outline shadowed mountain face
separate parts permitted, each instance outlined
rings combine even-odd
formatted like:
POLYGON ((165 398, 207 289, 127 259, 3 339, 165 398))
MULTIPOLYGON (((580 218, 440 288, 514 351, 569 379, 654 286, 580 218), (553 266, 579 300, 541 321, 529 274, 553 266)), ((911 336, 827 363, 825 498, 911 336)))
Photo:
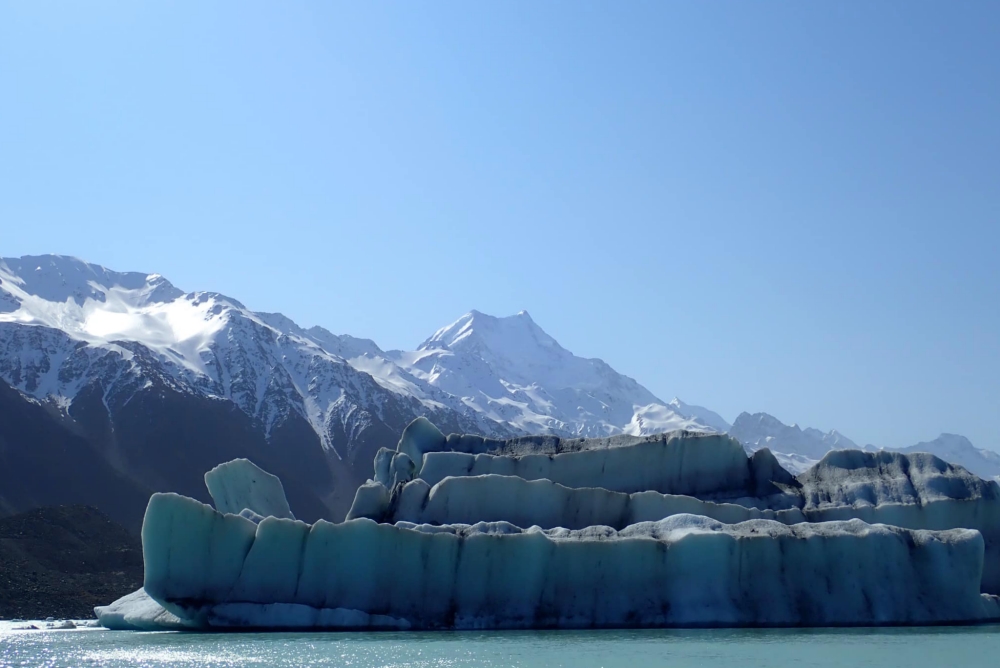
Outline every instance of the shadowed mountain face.
POLYGON ((322 518, 339 519, 347 510, 377 448, 395 440, 410 416, 404 414, 395 425, 374 424, 357 439, 347 462, 332 458, 304 419, 288 418, 266 438, 259 425, 230 402, 202 398, 155 382, 128 395, 126 400, 105 404, 98 385, 82 388, 66 415, 59 414, 52 406, 36 403, 0 380, 0 508, 5 514, 58 503, 84 503, 97 506, 133 531, 138 531, 148 496, 154 491, 171 490, 209 502, 202 475, 218 463, 240 457, 248 457, 287 480, 288 496, 299 517, 311 521, 322 518))
POLYGON ((221 461, 247 455, 283 472, 294 483, 289 492, 304 517, 320 518, 330 513, 315 491, 332 487, 332 475, 314 438, 311 443, 294 432, 294 422, 278 433, 272 443, 289 457, 279 457, 245 415, 224 402, 208 402, 155 385, 137 391, 125 405, 106 408, 95 388, 83 388, 67 416, 58 415, 51 407, 38 404, 0 381, 0 507, 7 513, 61 503, 83 503, 96 506, 133 531, 138 531, 148 496, 154 491, 174 487, 182 493, 208 501, 202 473, 221 461))
POLYGON ((9 514, 39 506, 66 503, 83 503, 103 508, 116 520, 135 530, 140 524, 150 490, 131 477, 116 470, 71 421, 36 403, 30 401, 7 384, 0 381, 0 509, 9 514))
MULTIPOLYGON (((449 406, 442 392, 406 393, 360 369, 323 347, 322 340, 276 314, 255 314, 235 300, 211 293, 183 293, 158 275, 114 272, 70 258, 47 256, 0 261, 0 371, 5 419, 0 429, 6 485, 0 491, 0 511, 8 513, 54 502, 93 503, 134 529, 151 491, 173 490, 207 501, 202 474, 220 462, 246 456, 286 479, 295 510, 303 519, 341 518, 367 474, 376 449, 395 442, 404 426, 424 414, 450 429, 502 436, 514 432, 459 405, 449 406)), ((337 349, 364 348, 356 339, 326 334, 337 349)))
POLYGON ((157 274, 115 272, 68 257, 44 256, 0 260, 0 372, 7 412, 25 416, 6 425, 5 456, 12 483, 0 491, 0 508, 7 513, 53 502, 92 502, 134 529, 150 492, 172 490, 207 501, 201 474, 222 461, 247 456, 285 480, 295 512, 304 519, 341 519, 369 472, 376 450, 394 445, 406 424, 423 415, 446 431, 501 437, 543 432, 572 436, 651 433, 672 428, 711 430, 677 403, 668 405, 603 362, 575 357, 539 328, 526 313, 499 319, 475 311, 433 335, 414 353, 384 352, 371 341, 333 334, 321 328, 304 329, 280 314, 252 312, 238 301, 215 293, 185 293, 157 274))
MULTIPOLYGON (((343 518, 379 447, 394 447, 404 427, 416 417, 425 416, 445 431, 505 438, 532 433, 571 437, 642 436, 678 429, 702 432, 731 432, 751 451, 767 446, 789 470, 802 471, 832 449, 855 445, 840 434, 787 426, 767 414, 741 415, 732 426, 713 411, 675 399, 667 403, 599 359, 578 358, 540 328, 526 311, 501 319, 474 310, 434 333, 413 351, 385 351, 370 340, 300 326, 281 314, 254 312, 235 299, 209 292, 185 293, 158 274, 116 272, 69 257, 40 255, 0 261, 0 515, 51 503, 92 503, 133 529, 137 527, 145 500, 152 491, 175 491, 207 501, 202 473, 223 461, 245 456, 284 479, 296 515, 306 520, 343 518)), ((994 468, 974 468, 983 457, 953 439, 926 445, 940 448, 982 476, 994 468)))

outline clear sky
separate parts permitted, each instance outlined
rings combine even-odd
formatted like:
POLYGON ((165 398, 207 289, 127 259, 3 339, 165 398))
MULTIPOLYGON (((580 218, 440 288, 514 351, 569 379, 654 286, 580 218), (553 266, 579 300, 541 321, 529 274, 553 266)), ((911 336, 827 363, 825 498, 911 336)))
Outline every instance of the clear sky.
POLYGON ((301 323, 372 338, 384 348, 410 348, 471 308, 501 316, 525 309, 557 340, 579 355, 601 357, 660 396, 706 405, 731 420, 741 411, 767 411, 787 422, 841 431, 858 442, 898 447, 955 431, 988 448, 1000 446, 1000 3, 993 2, 573 2, 172 2, 0 2, 0 256, 61 252, 121 270, 159 272, 183 289, 221 291, 258 310, 281 311, 301 323))

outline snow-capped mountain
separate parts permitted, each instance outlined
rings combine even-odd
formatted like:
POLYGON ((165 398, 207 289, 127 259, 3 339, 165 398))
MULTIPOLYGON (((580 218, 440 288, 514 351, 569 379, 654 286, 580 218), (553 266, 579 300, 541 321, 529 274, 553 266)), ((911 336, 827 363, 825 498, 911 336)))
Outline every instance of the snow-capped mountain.
POLYGON ((937 439, 900 449, 903 453, 929 452, 948 462, 962 466, 971 472, 985 479, 994 479, 1000 482, 1000 454, 994 451, 977 448, 964 436, 952 434, 941 434, 937 439))
POLYGON ((718 432, 723 433, 729 432, 732 426, 723 418, 717 413, 709 409, 700 406, 688 404, 675 397, 666 406, 679 415, 701 423, 718 432))
MULTIPOLYGON (((391 368, 376 376, 358 366, 379 365, 377 345, 350 337, 336 337, 323 330, 304 331, 282 315, 254 313, 234 299, 210 292, 184 293, 158 274, 118 273, 68 257, 47 256, 0 260, 0 379, 30 398, 71 417, 106 451, 130 447, 131 442, 122 443, 123 424, 144 400, 150 412, 163 413, 154 403, 179 396, 236 407, 264 442, 272 443, 272 456, 281 451, 284 468, 299 468, 317 496, 335 513, 350 503, 359 475, 352 471, 356 460, 366 470, 376 449, 394 441, 404 426, 417 415, 425 415, 452 430, 501 436, 515 433, 432 388, 406 387, 405 373, 391 368), (342 357, 349 354, 365 361, 353 366, 342 357)), ((136 473, 144 464, 144 454, 135 451, 113 454, 120 468, 155 490, 162 485, 162 469, 136 473)))
MULTIPOLYGON (((398 385, 382 388, 368 372, 361 372, 345 361, 346 348, 379 350, 370 341, 306 332, 282 315, 253 313, 236 300, 214 293, 184 293, 156 274, 117 273, 70 258, 51 256, 0 261, 0 288, 7 296, 7 313, 0 313, 0 345, 5 352, 0 372, 15 388, 33 397, 69 405, 81 387, 93 378, 92 367, 103 359, 116 368, 116 376, 105 379, 105 395, 113 394, 119 385, 149 372, 135 357, 145 357, 179 390, 232 401, 250 417, 259 420, 268 435, 294 411, 310 424, 324 448, 343 460, 354 441, 337 438, 339 434, 357 434, 376 420, 385 420, 387 411, 400 410, 399 401, 434 410, 444 406, 431 395, 421 403, 412 402, 416 393, 396 392, 398 385), (337 340, 333 352, 322 345, 337 340)), ((462 424, 471 430, 496 429, 470 410, 462 424)))
POLYGON ((858 447, 855 443, 835 430, 825 433, 813 428, 801 429, 797 424, 786 425, 774 417, 766 413, 751 414, 744 412, 737 417, 728 433, 742 443, 749 453, 767 447, 775 456, 784 468, 796 475, 813 466, 829 451, 835 449, 849 449, 858 447))
POLYGON ((773 452, 799 455, 810 460, 818 461, 829 451, 835 449, 852 449, 858 447, 855 443, 835 430, 825 433, 813 428, 801 429, 797 424, 787 425, 767 413, 750 414, 745 412, 740 414, 734 422, 728 433, 754 451, 766 447, 773 452))
MULTIPOLYGON (((435 333, 412 351, 383 351, 375 342, 314 327, 304 328, 281 314, 254 312, 235 299, 211 292, 184 292, 158 274, 116 272, 69 257, 45 256, 0 260, 0 442, 0 467, 11 476, 0 481, 0 513, 43 498, 39 490, 69 489, 73 471, 90 471, 109 491, 101 499, 168 489, 204 498, 203 472, 222 461, 246 455, 286 480, 296 512, 305 519, 340 518, 369 472, 377 448, 394 445, 406 423, 423 414, 444 430, 505 437, 533 432, 585 438, 618 434, 644 435, 675 429, 729 432, 751 450, 767 447, 794 473, 805 469, 833 448, 858 447, 839 433, 788 426, 766 414, 741 414, 732 425, 713 411, 675 399, 666 402, 601 360, 576 357, 540 328, 526 312, 500 318, 472 311, 435 333), (51 478, 29 489, 20 484, 16 470, 34 479, 51 478)), ((1000 474, 1000 454, 978 450, 961 437, 947 435, 919 446, 988 478, 1000 474)))
POLYGON ((45 256, 0 260, 0 379, 17 391, 70 420, 116 468, 148 488, 181 488, 193 493, 204 468, 182 467, 178 461, 225 451, 225 435, 208 445, 205 433, 240 432, 262 458, 310 491, 334 516, 343 510, 368 472, 376 448, 394 443, 405 424, 423 414, 446 430, 498 436, 543 432, 577 436, 651 433, 670 429, 713 430, 726 423, 712 412, 675 401, 668 404, 600 360, 577 358, 539 328, 526 313, 498 319, 473 311, 433 335, 413 352, 383 351, 372 341, 300 326, 281 314, 253 312, 235 299, 211 292, 185 293, 158 274, 116 272, 69 257, 45 256), (170 411, 200 414, 201 429, 178 432, 188 418, 170 411), (165 460, 152 467, 149 450, 153 441, 165 460), (142 427, 159 419, 165 422, 154 436, 142 427), (172 470, 193 479, 168 480, 172 470))
POLYGON ((498 318, 472 310, 453 323, 439 330, 412 352, 392 351, 388 356, 413 377, 456 398, 467 408, 523 433, 550 433, 567 436, 594 437, 623 433, 641 435, 676 429, 710 431, 714 428, 690 411, 683 414, 679 408, 662 401, 634 380, 615 371, 603 361, 575 356, 542 330, 525 310, 511 317, 498 318))
MULTIPOLYGON (((787 425, 768 413, 743 413, 738 416, 729 432, 734 437, 750 452, 766 447, 772 451, 784 468, 795 474, 800 473, 813 465, 831 450, 846 449, 879 450, 875 445, 860 446, 835 430, 824 432, 811 428, 803 429, 794 424, 787 425)), ((883 448, 907 453, 924 452, 932 454, 950 463, 959 465, 982 478, 1000 480, 1000 453, 977 448, 965 437, 952 434, 943 434, 936 439, 903 448, 883 448)))

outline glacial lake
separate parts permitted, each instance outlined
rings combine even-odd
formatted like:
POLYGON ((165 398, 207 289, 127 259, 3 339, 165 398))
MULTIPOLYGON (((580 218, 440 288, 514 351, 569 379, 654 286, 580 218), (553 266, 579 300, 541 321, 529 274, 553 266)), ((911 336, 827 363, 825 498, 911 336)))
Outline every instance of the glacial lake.
POLYGON ((94 629, 59 631, 12 631, 10 622, 0 622, 0 666, 59 667, 134 667, 344 666, 352 668, 433 667, 461 668, 467 666, 503 667, 632 668, 663 665, 672 668, 702 668, 719 667, 757 668, 794 665, 798 668, 847 667, 913 668, 955 666, 996 666, 1000 656, 1000 626, 892 629, 564 631, 515 632, 211 634, 112 632, 94 629))

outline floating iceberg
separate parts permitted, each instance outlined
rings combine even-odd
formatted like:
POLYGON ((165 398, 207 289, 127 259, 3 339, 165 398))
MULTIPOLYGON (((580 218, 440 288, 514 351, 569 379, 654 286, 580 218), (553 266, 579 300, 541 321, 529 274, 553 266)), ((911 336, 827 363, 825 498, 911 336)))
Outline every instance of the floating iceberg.
POLYGON ((424 419, 408 426, 395 450, 383 449, 375 457, 373 478, 360 488, 346 523, 294 521, 279 481, 244 460, 222 465, 205 476, 217 508, 174 494, 152 495, 142 529, 145 589, 97 610, 102 625, 117 628, 280 628, 399 629, 804 625, 810 626, 963 623, 1000 619, 997 546, 1000 523, 1000 488, 930 456, 836 451, 795 479, 764 449, 747 458, 740 445, 726 436, 685 433, 587 440, 533 437, 501 441, 443 434, 424 419))
POLYGON ((256 524, 178 495, 158 494, 151 499, 143 529, 146 592, 178 617, 204 627, 312 627, 503 628, 712 625, 811 625, 948 623, 987 619, 991 599, 979 593, 984 543, 976 530, 914 531, 853 521, 788 526, 763 519, 730 525, 687 513, 618 530, 597 525, 583 530, 520 528, 505 522, 456 525, 379 524, 366 519, 310 524, 269 517, 256 524))
POLYGON ((556 437, 527 437, 502 441, 465 436, 442 436, 425 420, 408 426, 395 453, 384 448, 375 459, 375 478, 359 488, 348 518, 366 517, 377 521, 442 524, 505 520, 521 526, 581 528, 597 524, 621 529, 637 522, 657 520, 678 513, 693 513, 729 523, 765 518, 787 524, 855 519, 919 530, 975 529, 981 532, 986 547, 981 591, 1000 595, 1000 484, 979 478, 932 455, 891 452, 831 451, 815 466, 796 478, 782 469, 766 448, 747 456, 736 441, 726 436, 677 432, 649 437, 615 437, 604 439, 560 439, 556 437), (419 456, 412 475, 389 478, 387 463, 419 456), (458 448, 461 452, 437 451, 432 448, 458 448))

